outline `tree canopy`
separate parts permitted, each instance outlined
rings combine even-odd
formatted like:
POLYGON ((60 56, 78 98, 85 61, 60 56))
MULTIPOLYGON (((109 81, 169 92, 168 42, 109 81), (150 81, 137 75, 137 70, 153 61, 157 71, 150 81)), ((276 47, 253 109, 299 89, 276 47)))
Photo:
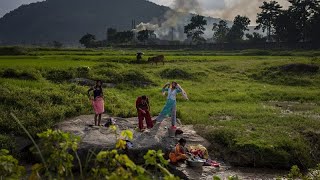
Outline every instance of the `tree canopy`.
POLYGON ((228 33, 230 29, 229 28, 226 21, 222 20, 217 24, 218 23, 213 23, 213 29, 212 29, 214 32, 213 39, 218 43, 222 43, 226 42, 227 36, 228 33))
POLYGON ((239 16, 236 16, 233 22, 233 24, 230 30, 227 35, 227 38, 229 42, 241 41, 245 33, 245 31, 249 30, 248 27, 248 26, 250 23, 249 17, 243 16, 237 15, 239 16))
POLYGON ((93 35, 88 33, 85 35, 79 40, 80 44, 84 45, 86 48, 94 47, 93 46, 93 45, 96 39, 95 35, 93 35))
POLYGON ((282 5, 281 7, 278 3, 279 2, 273 1, 269 1, 271 2, 263 2, 263 5, 259 7, 262 10, 261 13, 258 13, 256 23, 259 25, 255 28, 258 29, 262 28, 263 32, 267 31, 268 40, 271 41, 271 36, 274 32, 275 21, 281 12, 282 5))
POLYGON ((192 38, 192 41, 198 43, 199 43, 205 40, 204 39, 202 36, 204 34, 205 28, 204 26, 207 25, 207 21, 205 20, 204 16, 198 15, 196 15, 192 17, 189 24, 184 27, 184 32, 187 36, 188 38, 192 38))

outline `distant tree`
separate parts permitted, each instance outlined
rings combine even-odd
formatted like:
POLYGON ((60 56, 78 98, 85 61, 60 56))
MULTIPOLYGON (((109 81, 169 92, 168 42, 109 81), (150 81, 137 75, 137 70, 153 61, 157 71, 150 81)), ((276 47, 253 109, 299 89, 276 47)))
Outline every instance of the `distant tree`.
POLYGON ((79 40, 80 44, 84 45, 86 48, 89 48, 94 46, 96 38, 94 35, 88 33, 85 35, 79 40))
POLYGON ((247 38, 249 42, 254 43, 265 42, 266 40, 266 38, 262 35, 256 32, 253 32, 253 34, 246 34, 246 38, 247 38))
POLYGON ((260 14, 259 12, 258 14, 256 22, 258 25, 256 28, 257 30, 262 28, 262 29, 264 33, 266 29, 267 31, 268 42, 269 41, 271 41, 271 36, 274 32, 273 30, 276 18, 278 17, 281 11, 282 6, 279 5, 278 2, 274 1, 267 2, 265 1, 262 6, 258 7, 262 10, 260 14))
POLYGON ((317 43, 319 43, 320 41, 320 8, 319 11, 314 14, 310 21, 310 31, 311 41, 317 43))
POLYGON ((289 12, 290 12, 292 17, 294 18, 296 23, 295 24, 299 33, 300 39, 304 42, 308 38, 310 30, 310 25, 311 21, 310 21, 319 8, 320 1, 318 0, 290 0, 288 1, 292 4, 289 8, 289 12))
POLYGON ((237 15, 239 16, 236 16, 233 22, 233 24, 230 30, 227 35, 227 38, 229 42, 241 41, 244 35, 244 32, 248 30, 248 26, 250 23, 249 17, 243 16, 237 15))
POLYGON ((52 44, 53 42, 53 47, 56 48, 62 48, 63 46, 63 44, 62 43, 57 41, 53 41, 52 44))
POLYGON ((147 43, 146 42, 150 37, 154 35, 154 31, 148 30, 142 30, 138 32, 137 39, 141 42, 147 43))
POLYGON ((227 36, 228 33, 230 29, 228 28, 227 23, 226 21, 222 20, 217 24, 218 23, 213 23, 213 29, 211 30, 215 31, 213 37, 214 40, 218 43, 222 43, 226 42, 227 36))
POLYGON ((192 38, 192 41, 197 43, 205 41, 203 40, 205 39, 201 36, 204 34, 205 28, 204 26, 207 25, 207 21, 204 18, 204 16, 198 15, 191 17, 191 22, 187 25, 184 28, 184 32, 187 36, 188 38, 192 38))
POLYGON ((297 42, 300 40, 299 30, 298 30, 296 25, 296 21, 295 17, 293 17, 291 12, 289 11, 291 10, 283 10, 275 20, 274 25, 275 35, 277 39, 277 41, 288 42, 292 42, 290 43, 297 42))

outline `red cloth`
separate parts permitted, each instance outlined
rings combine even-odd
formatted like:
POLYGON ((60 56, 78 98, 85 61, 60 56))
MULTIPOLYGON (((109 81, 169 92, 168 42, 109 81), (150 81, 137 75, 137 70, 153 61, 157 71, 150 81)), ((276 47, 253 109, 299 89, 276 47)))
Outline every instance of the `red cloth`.
POLYGON ((142 97, 138 97, 136 101, 136 106, 138 113, 139 124, 139 128, 140 130, 144 128, 143 124, 143 120, 146 119, 147 128, 149 128, 149 129, 153 127, 153 122, 152 124, 151 116, 149 110, 149 101, 147 97, 146 101, 147 102, 143 104, 142 101, 142 97), (145 113, 142 112, 145 111, 145 113))
POLYGON ((145 118, 146 120, 147 128, 149 128, 149 129, 153 127, 153 125, 149 111, 146 110, 145 113, 146 111, 145 115, 142 111, 138 111, 139 127, 140 130, 144 128, 143 121, 145 118))

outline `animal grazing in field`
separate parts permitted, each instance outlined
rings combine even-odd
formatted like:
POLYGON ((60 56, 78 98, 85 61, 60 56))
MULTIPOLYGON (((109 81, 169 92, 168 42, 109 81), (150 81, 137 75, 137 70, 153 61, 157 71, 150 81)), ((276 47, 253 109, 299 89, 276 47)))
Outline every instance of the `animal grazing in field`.
POLYGON ((156 63, 156 66, 158 62, 162 62, 164 66, 164 62, 165 58, 164 60, 164 55, 157 55, 159 56, 150 57, 148 58, 148 62, 154 64, 152 63, 156 63))

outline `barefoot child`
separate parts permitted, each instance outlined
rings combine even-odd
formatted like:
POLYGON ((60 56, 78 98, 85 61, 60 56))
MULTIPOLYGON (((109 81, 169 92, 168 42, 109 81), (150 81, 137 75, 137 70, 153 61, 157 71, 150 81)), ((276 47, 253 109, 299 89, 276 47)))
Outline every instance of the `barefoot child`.
POLYGON ((102 82, 101 80, 97 80, 95 86, 89 89, 88 91, 88 95, 91 101, 93 108, 95 112, 94 120, 95 126, 100 126, 101 118, 101 114, 105 113, 104 112, 104 104, 103 95, 102 82), (93 99, 90 95, 90 92, 93 91, 93 99))

